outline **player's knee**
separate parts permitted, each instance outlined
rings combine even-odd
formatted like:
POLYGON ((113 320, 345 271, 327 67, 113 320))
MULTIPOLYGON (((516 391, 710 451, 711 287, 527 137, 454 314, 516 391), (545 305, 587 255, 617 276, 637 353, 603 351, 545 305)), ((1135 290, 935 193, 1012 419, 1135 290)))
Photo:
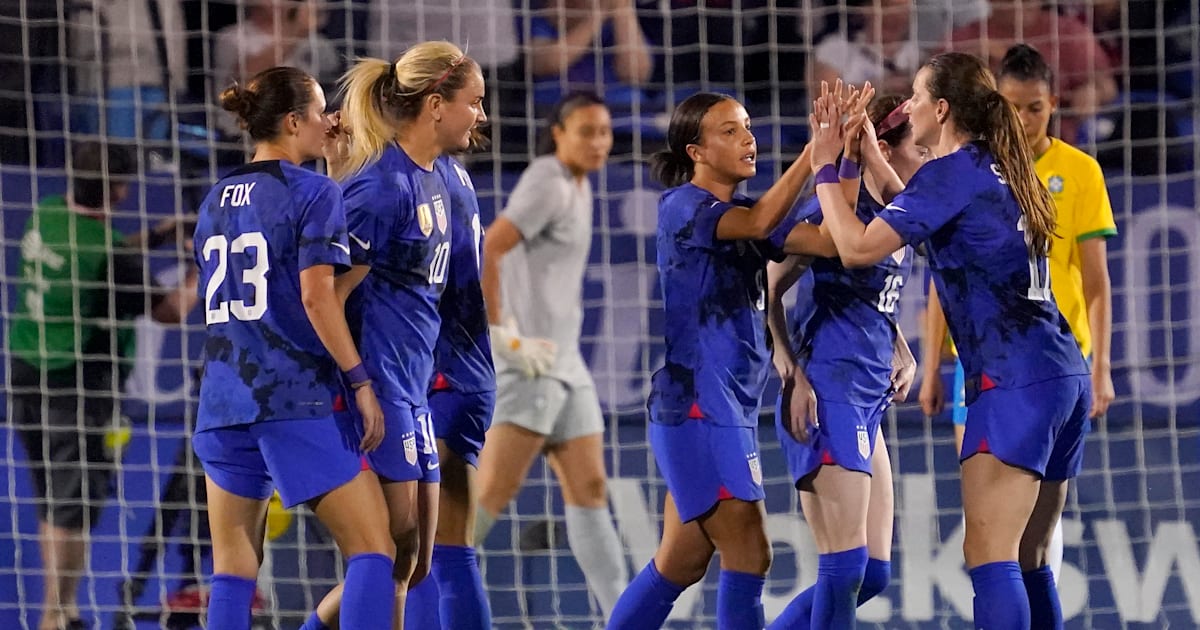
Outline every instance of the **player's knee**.
POLYGON ((678 586, 686 588, 701 581, 706 574, 711 557, 703 557, 699 554, 671 554, 660 549, 654 560, 656 569, 663 578, 678 586))
POLYGON ((573 502, 582 507, 592 508, 607 507, 607 479, 602 475, 589 475, 588 477, 572 484, 574 492, 573 502))

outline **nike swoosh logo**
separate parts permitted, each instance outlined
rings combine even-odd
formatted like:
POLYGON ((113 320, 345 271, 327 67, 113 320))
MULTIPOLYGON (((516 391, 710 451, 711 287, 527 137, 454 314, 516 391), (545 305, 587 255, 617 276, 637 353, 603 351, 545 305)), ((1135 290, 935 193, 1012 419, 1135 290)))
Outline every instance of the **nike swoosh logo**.
POLYGON ((364 241, 352 233, 348 233, 349 238, 353 240, 358 246, 364 250, 371 250, 371 245, 370 241, 364 241))
POLYGON ((332 245, 344 251, 348 255, 350 254, 350 250, 348 245, 337 242, 333 242, 332 245))
POLYGON ((426 466, 426 469, 430 471, 437 469, 440 465, 440 463, 429 462, 426 466))
POLYGON ((889 204, 885 206, 885 209, 892 210, 900 212, 907 212, 907 210, 901 207, 894 204, 889 204))

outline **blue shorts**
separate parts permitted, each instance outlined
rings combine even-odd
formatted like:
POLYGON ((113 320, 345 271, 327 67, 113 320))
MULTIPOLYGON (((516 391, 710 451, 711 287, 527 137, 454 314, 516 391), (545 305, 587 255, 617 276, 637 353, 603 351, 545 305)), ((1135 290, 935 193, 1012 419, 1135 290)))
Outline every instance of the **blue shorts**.
POLYGON ((883 415, 890 404, 890 398, 884 398, 876 406, 868 407, 817 399, 817 413, 819 424, 814 432, 811 426, 809 443, 799 443, 783 424, 782 401, 776 403, 776 431, 793 479, 796 484, 823 465, 836 465, 849 470, 872 474, 871 460, 883 415))
POLYGON ((1082 463, 1084 438, 1090 431, 1091 384, 1089 375, 1072 375, 1053 379, 1014 389, 991 388, 982 392, 972 404, 965 430, 960 462, 979 452, 988 452, 1007 464, 1033 471, 1048 481, 1061 481, 1078 476, 1082 463))
POLYGON ((427 483, 440 483, 440 466, 432 418, 428 408, 423 407, 415 408, 405 402, 380 399, 380 404, 385 418, 385 435, 380 446, 364 456, 368 465, 382 480, 395 482, 416 481, 427 483))
POLYGON ((649 439, 657 465, 675 502, 681 521, 685 523, 705 515, 721 500, 735 498, 750 502, 763 500, 762 473, 757 441, 757 427, 740 427, 718 426, 701 419, 693 419, 677 425, 667 425, 653 422, 649 423, 649 439))
POLYGON ((496 400, 496 391, 461 393, 452 389, 438 389, 430 393, 428 403, 432 414, 435 437, 445 441, 450 449, 474 467, 478 467, 478 456, 484 443, 486 431, 490 427, 496 400))
POLYGON ((958 426, 962 426, 966 424, 967 416, 967 408, 965 402, 965 374, 961 361, 955 358, 955 369, 953 389, 952 416, 953 423, 958 426))
POLYGON ((361 471, 361 457, 358 447, 360 439, 352 422, 344 416, 309 419, 279 420, 217 428, 196 433, 192 439, 193 448, 209 478, 222 489, 241 497, 266 500, 277 487, 284 505, 289 508, 322 495, 343 485, 353 479, 361 471))

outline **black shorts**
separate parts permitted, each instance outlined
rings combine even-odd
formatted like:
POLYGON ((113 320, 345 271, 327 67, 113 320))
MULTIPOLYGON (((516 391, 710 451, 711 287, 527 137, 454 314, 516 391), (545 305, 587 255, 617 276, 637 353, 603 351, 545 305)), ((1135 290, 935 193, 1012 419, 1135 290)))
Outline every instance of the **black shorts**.
POLYGON ((78 387, 75 367, 41 374, 41 369, 13 357, 8 365, 12 388, 8 396, 10 424, 20 437, 25 447, 40 519, 54 526, 72 530, 90 529, 97 524, 103 502, 110 493, 114 465, 105 447, 104 438, 116 411, 110 364, 84 367, 86 387, 78 387))

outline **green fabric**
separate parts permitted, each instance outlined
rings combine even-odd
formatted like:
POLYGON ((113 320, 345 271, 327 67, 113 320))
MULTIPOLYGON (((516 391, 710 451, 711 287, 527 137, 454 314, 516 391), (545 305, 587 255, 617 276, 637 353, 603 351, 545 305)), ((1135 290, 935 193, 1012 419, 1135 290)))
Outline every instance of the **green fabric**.
POLYGON ((1079 235, 1077 238, 1077 242, 1081 242, 1090 239, 1100 237, 1108 238, 1117 234, 1117 230, 1112 228, 1106 228, 1097 230, 1079 235))
POLYGON ((11 352, 28 363, 49 370, 68 368, 83 359, 82 349, 100 340, 95 336, 107 330, 108 291, 107 270, 111 248, 122 238, 104 220, 85 216, 71 210, 62 196, 44 198, 27 222, 21 245, 21 278, 19 286, 19 306, 11 318, 9 337, 11 352))

